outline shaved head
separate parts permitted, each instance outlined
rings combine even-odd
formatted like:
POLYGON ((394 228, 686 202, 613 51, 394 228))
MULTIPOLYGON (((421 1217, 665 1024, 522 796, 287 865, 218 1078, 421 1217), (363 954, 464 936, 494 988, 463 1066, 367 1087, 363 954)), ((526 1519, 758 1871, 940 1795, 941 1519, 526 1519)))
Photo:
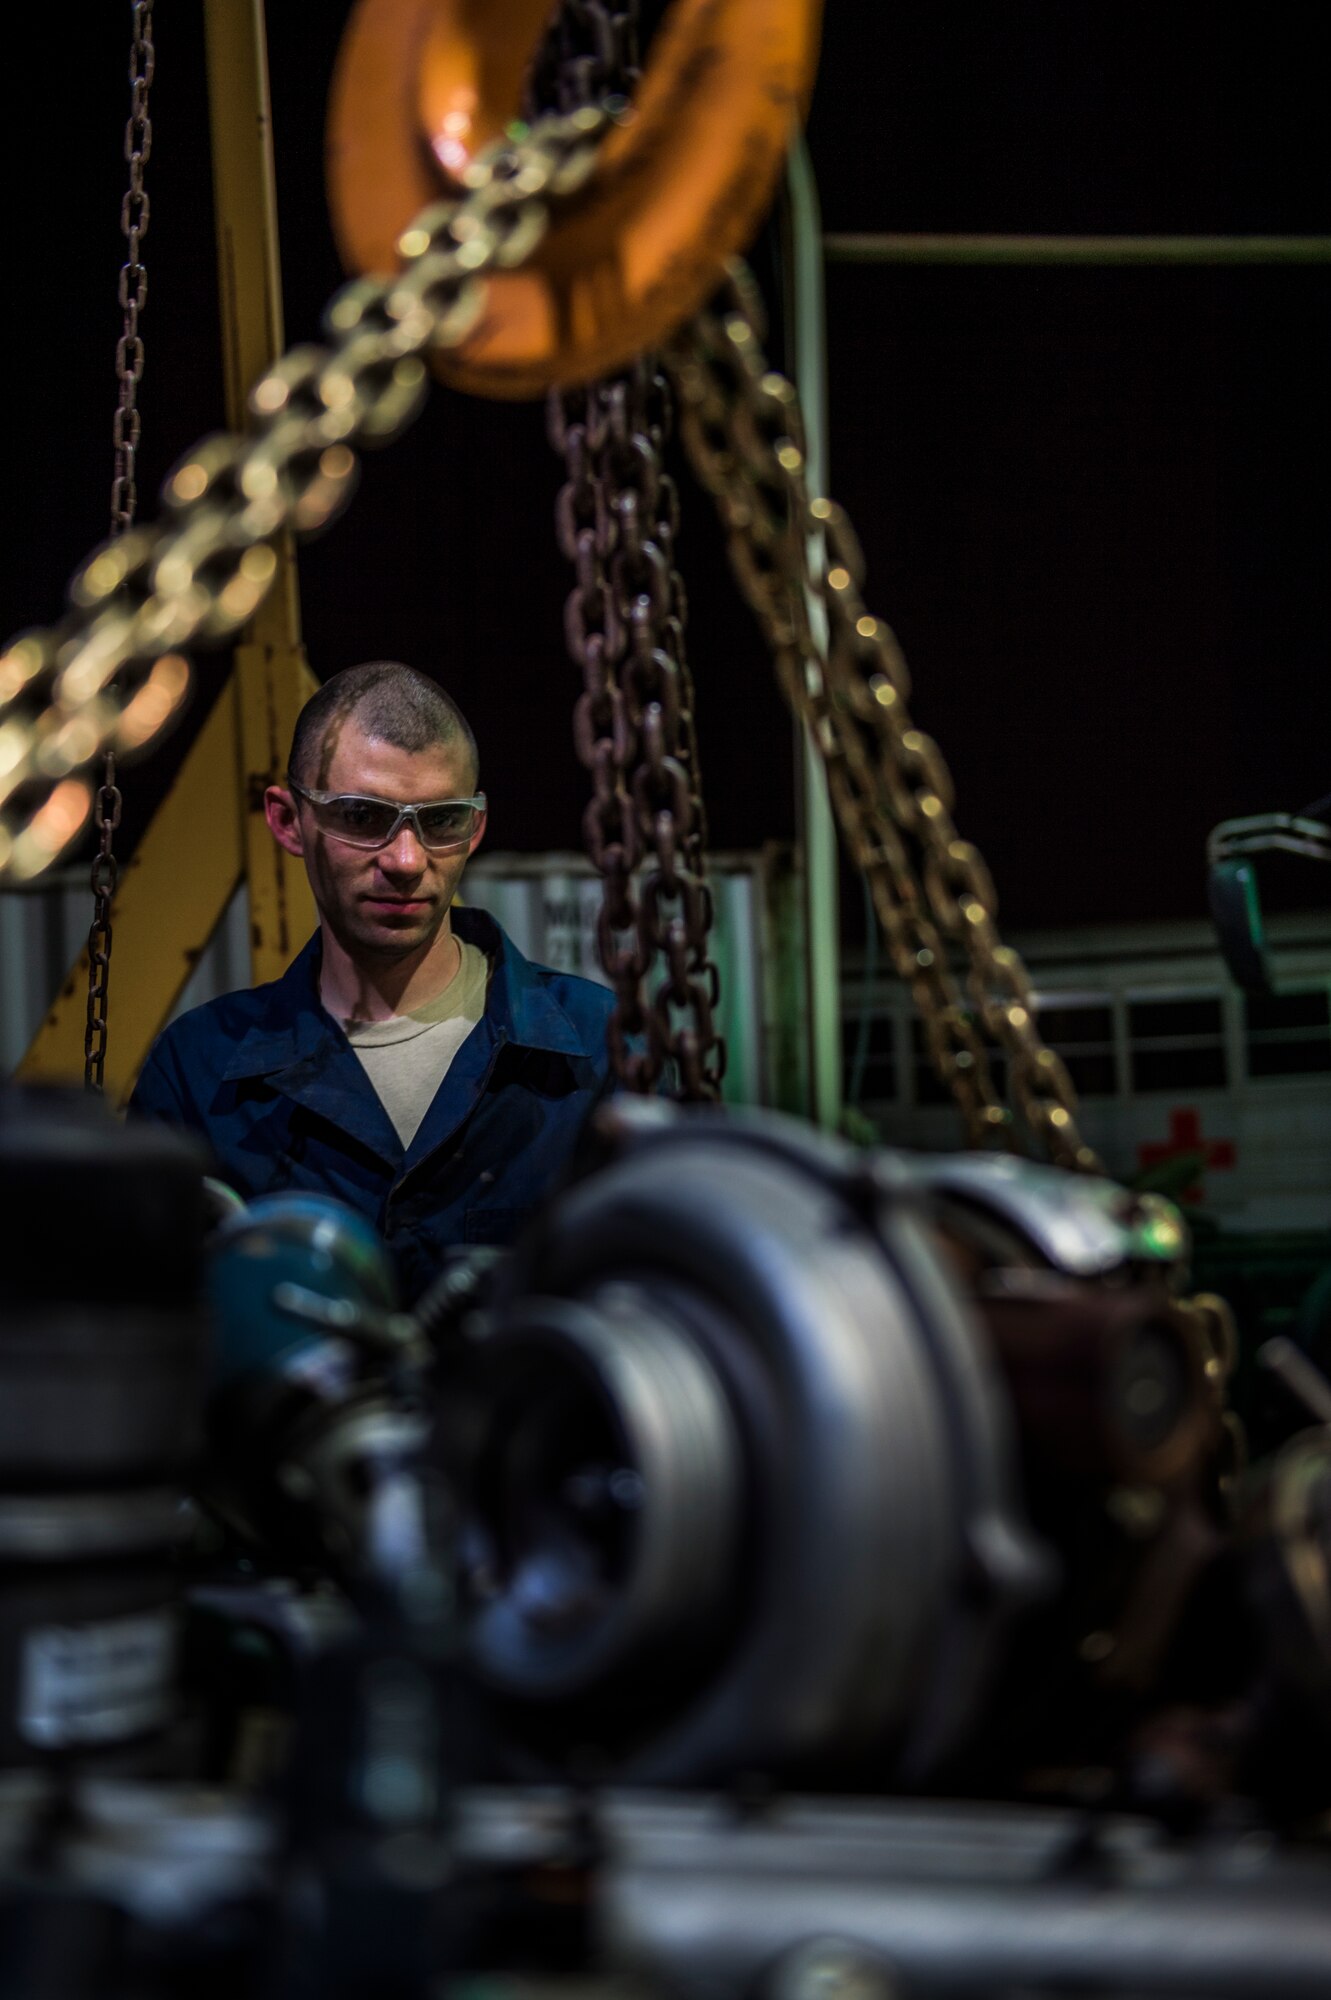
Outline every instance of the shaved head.
POLYGON ((308 789, 323 789, 343 727, 353 716, 363 734, 412 753, 438 746, 465 749, 473 791, 478 777, 477 747, 470 727, 455 703, 436 682, 418 670, 398 662, 379 661, 353 666, 329 677, 301 710, 294 730, 288 766, 291 779, 308 789))

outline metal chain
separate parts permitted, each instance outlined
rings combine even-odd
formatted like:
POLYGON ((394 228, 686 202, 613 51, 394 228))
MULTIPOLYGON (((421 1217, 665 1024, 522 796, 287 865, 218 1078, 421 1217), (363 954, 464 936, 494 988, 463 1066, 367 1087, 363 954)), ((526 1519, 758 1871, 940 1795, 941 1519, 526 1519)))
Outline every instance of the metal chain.
POLYGON ((630 95, 639 78, 638 0, 562 0, 531 66, 526 82, 525 106, 528 117, 535 118, 553 109, 565 113, 614 97, 630 95))
POLYGON ((714 903, 705 878, 705 819, 700 795, 692 681, 684 651, 685 595, 673 554, 678 525, 677 488, 663 469, 663 447, 672 415, 668 384, 654 363, 644 360, 625 373, 549 399, 550 434, 569 471, 555 509, 558 541, 577 574, 564 614, 567 644, 584 680, 574 717, 574 745, 595 787, 583 821, 588 854, 604 879, 597 948, 618 1000, 607 1034, 612 1063, 621 1083, 634 1091, 649 1092, 673 1059, 681 1099, 714 1101, 724 1070, 725 1048, 714 1026, 720 979, 708 950, 714 903), (649 1004, 642 985, 658 953, 664 954, 667 974, 649 1004), (635 893, 634 869, 645 854, 652 864, 635 893))
POLYGON ((783 691, 811 733, 826 766, 833 805, 852 856, 866 876, 896 971, 911 992, 934 1066, 961 1108, 970 1144, 1014 1144, 1014 1119, 996 1091, 982 1029, 1006 1058, 1011 1101, 1040 1153, 1063 1166, 1095 1172, 1100 1163, 1077 1129, 1077 1096, 1061 1059, 1043 1043, 1036 1026, 1029 977, 1019 955, 999 938, 993 882, 977 849, 956 834, 952 780, 936 743, 912 724, 907 666, 891 628, 868 612, 861 594, 864 564, 851 524, 839 506, 808 492, 802 420, 794 387, 769 367, 761 347, 761 306, 749 273, 739 266, 720 308, 704 312, 666 353, 681 407, 681 432, 695 471, 719 503, 733 568, 772 646, 783 691), (816 642, 810 612, 814 602, 826 609, 827 643, 816 642), (966 967, 966 998, 951 965, 950 944, 966 967))
MULTIPOLYGON (((547 406, 551 442, 564 456, 567 477, 556 502, 556 538, 577 574, 564 614, 567 644, 584 683, 574 711, 574 747, 594 781, 583 827, 589 856, 604 880, 597 949, 618 1001, 607 1032, 611 1063, 622 1086, 642 1093, 655 1089, 668 1063, 674 1064, 677 1095, 687 1101, 715 1101, 724 1072, 725 1047, 714 1026, 720 979, 709 949, 714 902, 705 877, 706 824, 701 794, 692 679, 685 651, 686 597, 674 559, 679 517, 677 489, 664 468, 664 447, 674 419, 670 387, 655 357, 643 356, 631 369, 577 390, 552 393, 547 406), (659 953, 667 971, 650 1001, 643 986, 659 953), (634 871, 645 856, 651 864, 637 887, 634 871)), ((637 0, 564 0, 532 65, 525 98, 530 111, 629 97, 638 79, 637 0)))
POLYGON ((181 650, 223 644, 248 621, 271 587, 278 566, 270 543, 284 529, 311 532, 333 519, 351 498, 358 466, 353 446, 385 445, 409 425, 426 397, 426 350, 458 345, 483 309, 485 273, 520 266, 544 235, 552 204, 586 183, 612 112, 593 107, 542 120, 526 139, 487 148, 465 171, 461 197, 425 209, 398 239, 404 266, 395 276, 354 279, 334 294, 324 318, 328 344, 291 349, 258 380, 250 395, 251 424, 243 435, 219 434, 198 444, 167 478, 164 519, 117 535, 89 557, 70 583, 71 612, 61 625, 20 635, 0 655, 0 879, 31 879, 55 858, 85 818, 91 788, 81 774, 108 749, 140 748, 158 734, 181 704, 188 678, 181 650))
MULTIPOLYGON (((133 22, 129 71, 131 106, 124 137, 124 154, 129 166, 129 184, 121 206, 121 228, 126 240, 126 256, 118 281, 123 326, 116 350, 118 401, 113 427, 114 469, 111 497, 111 536, 117 537, 131 529, 137 506, 136 459, 141 427, 136 395, 144 364, 144 351, 138 323, 147 295, 147 273, 139 252, 149 225, 150 206, 143 175, 153 144, 148 97, 156 63, 152 32, 152 0, 133 0, 133 22)), ((89 1091, 102 1092, 106 1054, 109 969, 113 938, 111 909, 119 874, 113 842, 121 818, 122 798, 116 783, 116 752, 109 746, 104 753, 102 779, 93 808, 99 846, 90 873, 94 910, 88 937, 89 967, 84 1052, 84 1085, 89 1091)))
POLYGON ((149 93, 156 65, 152 32, 152 0, 133 0, 133 26, 129 74, 132 101, 124 138, 124 155, 129 167, 129 184, 121 206, 121 228, 126 240, 126 258, 119 277, 119 300, 123 315, 122 332, 115 351, 119 398, 113 429, 115 468, 111 499, 111 534, 121 534, 131 528, 137 508, 136 457, 140 434, 137 393, 145 359, 138 321, 147 297, 147 272, 140 256, 141 243, 149 228, 150 206, 143 173, 151 154, 152 127, 149 115, 149 93))
POLYGON ((122 795, 116 782, 116 759, 113 749, 104 754, 101 783, 95 799, 94 816, 98 834, 98 849, 89 872, 94 911, 88 935, 88 982, 84 1044, 84 1088, 97 1094, 103 1090, 108 1028, 107 1013, 109 985, 109 967, 113 940, 112 903, 118 881, 119 869, 112 842, 121 819, 122 795))

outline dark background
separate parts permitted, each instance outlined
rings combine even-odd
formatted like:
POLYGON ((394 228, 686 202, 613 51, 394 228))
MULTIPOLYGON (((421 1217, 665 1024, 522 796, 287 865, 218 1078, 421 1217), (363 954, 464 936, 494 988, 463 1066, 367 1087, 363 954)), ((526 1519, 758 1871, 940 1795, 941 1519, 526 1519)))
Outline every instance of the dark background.
MULTIPOLYGON (((855 519, 869 562, 869 604, 895 625, 914 670, 916 720, 940 739, 958 782, 958 823, 991 860, 1007 920, 1027 924, 1202 915, 1202 844, 1212 823, 1238 812, 1295 807, 1331 789, 1327 710, 1331 270, 957 270, 833 267, 828 274, 831 488, 855 519)), ((827 230, 1331 233, 1320 8, 1052 0, 829 0, 809 138, 827 230)), ((305 642, 321 675, 365 657, 400 656, 436 672, 473 716, 493 803, 491 846, 518 850, 576 846, 585 785, 568 733, 576 676, 562 651, 560 609, 569 581, 550 529, 558 473, 539 406, 476 402, 438 388, 412 433, 366 465, 360 493, 341 523, 300 555, 305 642)), ((69 570, 107 530, 130 7, 99 0, 95 7, 22 9, 7 23, 9 274, 5 304, 3 631, 54 618, 69 570)), ((196 436, 222 423, 200 0, 157 0, 140 496, 147 512, 163 474, 196 436)), ((759 640, 730 582, 709 502, 685 478, 681 563, 689 586, 704 773, 716 845, 743 848, 792 831, 790 732, 759 640)), ((323 105, 346 5, 270 0, 269 24, 288 342, 315 336, 322 302, 340 280, 321 187, 323 105)), ((128 776, 127 844, 135 837, 224 673, 224 658, 202 656, 195 711, 174 739, 128 776)), ((756 253, 770 281, 772 241, 756 253)))

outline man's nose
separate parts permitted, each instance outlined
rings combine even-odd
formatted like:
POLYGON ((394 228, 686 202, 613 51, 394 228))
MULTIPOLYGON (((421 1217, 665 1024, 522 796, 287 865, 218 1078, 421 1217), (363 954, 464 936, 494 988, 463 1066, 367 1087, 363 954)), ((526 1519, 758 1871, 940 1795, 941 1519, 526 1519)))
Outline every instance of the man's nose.
POLYGON ((427 856, 413 828, 405 823, 392 841, 379 850, 380 865, 387 873, 404 876, 420 876, 427 864, 427 856))

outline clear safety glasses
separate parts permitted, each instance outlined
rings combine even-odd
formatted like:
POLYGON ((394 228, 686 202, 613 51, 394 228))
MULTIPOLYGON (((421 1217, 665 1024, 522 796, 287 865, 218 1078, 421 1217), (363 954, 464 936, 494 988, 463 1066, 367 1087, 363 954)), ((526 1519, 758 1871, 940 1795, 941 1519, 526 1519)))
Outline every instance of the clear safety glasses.
POLYGON ((352 846, 373 849, 385 846, 395 839, 404 824, 410 824, 421 846, 432 852, 451 851, 469 843, 486 810, 486 797, 482 792, 468 798, 405 804, 368 796, 311 791, 289 780, 290 789, 310 806, 318 828, 329 837, 352 846))

